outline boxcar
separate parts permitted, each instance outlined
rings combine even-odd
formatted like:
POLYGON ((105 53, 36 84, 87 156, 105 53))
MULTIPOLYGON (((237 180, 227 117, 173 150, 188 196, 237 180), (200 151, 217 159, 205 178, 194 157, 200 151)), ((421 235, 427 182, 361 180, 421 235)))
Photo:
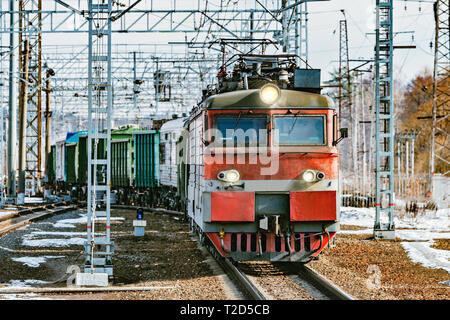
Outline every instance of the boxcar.
POLYGON ((78 132, 67 133, 65 144, 64 153, 64 180, 66 184, 72 185, 77 183, 78 168, 78 151, 79 137, 87 134, 87 131, 80 131, 78 132))
POLYGON ((147 130, 145 131, 133 132, 134 154, 134 167, 135 171, 134 186, 140 188, 153 188, 159 186, 160 174, 159 159, 160 155, 159 153, 160 135, 159 130, 147 130))
POLYGON ((183 124, 186 120, 186 118, 180 118, 173 120, 169 121, 163 124, 160 131, 160 155, 161 185, 168 186, 176 188, 178 187, 177 168, 177 163, 176 144, 182 132, 183 124))
POLYGON ((134 150, 133 139, 133 133, 140 130, 136 125, 124 125, 115 130, 112 130, 111 135, 111 183, 112 187, 131 187, 134 180, 134 163, 133 154, 134 150))
MULTIPOLYGON (((79 185, 83 186, 87 184, 88 164, 87 165, 88 159, 88 136, 84 135, 79 137, 78 150, 78 158, 77 181, 79 185)), ((106 159, 106 139, 99 139, 97 146, 97 159, 106 159)), ((101 165, 98 165, 97 172, 101 171, 102 167, 101 165)), ((102 178, 101 173, 96 178, 101 180, 102 178)), ((91 145, 93 155, 95 145, 91 145)))
POLYGON ((52 145, 50 154, 47 160, 49 162, 46 164, 47 178, 47 183, 52 185, 55 183, 56 177, 56 146, 54 145, 52 145))

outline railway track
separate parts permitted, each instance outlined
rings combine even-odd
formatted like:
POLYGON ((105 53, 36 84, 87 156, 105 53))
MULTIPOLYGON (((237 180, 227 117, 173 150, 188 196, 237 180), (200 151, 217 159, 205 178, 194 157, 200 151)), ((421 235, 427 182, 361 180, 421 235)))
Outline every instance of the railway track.
POLYGON ((38 220, 46 218, 53 215, 66 212, 71 210, 75 210, 77 207, 66 202, 60 202, 62 203, 48 204, 41 206, 34 207, 23 209, 11 215, 6 217, 0 221, 0 236, 24 226, 38 220))
POLYGON ((304 265, 300 266, 299 276, 305 281, 309 283, 323 294, 330 300, 354 300, 354 298, 345 292, 329 280, 316 272, 310 268, 304 265))
MULTIPOLYGON (((264 269, 259 267, 256 271, 254 270, 249 272, 249 268, 242 268, 228 259, 220 256, 215 250, 215 248, 211 248, 208 246, 209 251, 214 258, 229 276, 233 279, 236 284, 244 293, 248 297, 255 300, 267 300, 272 299, 267 297, 260 291, 252 280, 248 277, 246 273, 252 273, 257 276, 263 277, 269 275, 278 275, 283 274, 287 271, 279 268, 273 264, 266 264, 271 267, 264 269)), ((307 289, 310 293, 311 297, 315 297, 320 296, 320 299, 337 300, 354 300, 354 298, 345 292, 329 280, 305 265, 299 264, 288 266, 290 273, 295 274, 299 279, 304 287, 306 282, 307 289)))

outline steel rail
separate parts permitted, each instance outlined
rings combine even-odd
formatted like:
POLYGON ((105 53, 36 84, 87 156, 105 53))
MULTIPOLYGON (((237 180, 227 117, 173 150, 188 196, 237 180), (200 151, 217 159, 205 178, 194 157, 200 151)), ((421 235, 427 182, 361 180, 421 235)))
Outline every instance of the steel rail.
POLYGON ((317 289, 322 293, 332 300, 356 300, 352 296, 345 292, 340 288, 330 281, 330 280, 319 274, 310 268, 304 265, 302 265, 300 269, 299 276, 304 280, 310 283, 317 289))
POLYGON ((5 220, 2 220, 2 222, 13 219, 23 217, 21 216, 36 214, 35 216, 17 222, 0 229, 0 236, 1 236, 12 231, 29 224, 33 222, 56 214, 63 213, 69 211, 76 210, 76 207, 72 205, 61 207, 56 207, 49 205, 47 205, 42 207, 38 207, 22 210, 18 212, 13 216, 8 216, 9 219, 5 220))
MULTIPOLYGON (((229 260, 231 259, 221 257, 217 251, 217 255, 211 253, 211 254, 215 260, 222 268, 238 285, 242 289, 244 289, 245 293, 253 299, 256 300, 267 300, 265 296, 261 293, 244 273, 229 260)), ((217 250, 214 247, 213 250, 217 250)))

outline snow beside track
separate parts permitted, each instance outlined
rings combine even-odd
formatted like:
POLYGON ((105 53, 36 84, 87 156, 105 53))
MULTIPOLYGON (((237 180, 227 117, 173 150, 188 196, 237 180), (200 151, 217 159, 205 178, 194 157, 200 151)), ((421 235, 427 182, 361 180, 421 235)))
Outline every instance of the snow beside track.
MULTIPOLYGON (((402 218, 394 217, 397 237, 402 240, 401 244, 413 262, 420 263, 426 267, 439 269, 443 269, 450 273, 450 252, 447 250, 441 250, 430 247, 434 244, 434 239, 450 239, 450 209, 440 209, 436 211, 426 210, 424 214, 415 217, 406 215, 402 218)), ((341 230, 340 233, 349 234, 365 234, 372 235, 375 216, 375 208, 363 208, 341 207, 340 223, 343 225, 350 225, 366 228, 361 230, 341 230)))

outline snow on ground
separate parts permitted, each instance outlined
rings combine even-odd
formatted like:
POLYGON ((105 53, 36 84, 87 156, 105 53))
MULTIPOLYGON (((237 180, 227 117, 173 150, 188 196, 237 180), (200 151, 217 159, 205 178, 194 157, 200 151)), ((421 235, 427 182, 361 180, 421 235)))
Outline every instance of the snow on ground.
POLYGON ((25 197, 24 200, 25 204, 31 204, 40 203, 44 203, 45 201, 45 199, 41 197, 25 197))
MULTIPOLYGON (((443 269, 450 273, 450 252, 447 250, 441 250, 430 247, 434 244, 434 239, 450 239, 450 209, 440 209, 436 211, 426 210, 424 214, 414 217, 410 216, 401 217, 394 217, 396 229, 396 236, 402 240, 401 244, 413 262, 420 263, 426 267, 443 269)), ((373 234, 373 228, 375 216, 375 208, 363 208, 341 207, 340 224, 364 227, 367 229, 357 230, 341 230, 340 233, 359 234, 373 234)))
POLYGON ((11 216, 12 215, 16 213, 17 213, 17 209, 15 208, 2 208, 4 209, 0 209, 0 220, 3 217, 11 216))
POLYGON ((33 268, 39 267, 39 265, 46 262, 48 258, 49 259, 52 259, 63 258, 66 256, 42 256, 38 257, 28 257, 12 258, 12 260, 17 262, 21 262, 26 265, 30 267, 35 267, 33 268))
MULTIPOLYGON (((87 222, 87 214, 85 213, 79 213, 79 217, 78 218, 61 220, 54 224, 53 226, 56 228, 75 228, 75 224, 86 224, 87 222)), ((110 221, 125 221, 125 218, 121 217, 110 217, 110 221)), ((97 218, 98 221, 106 220, 105 216, 100 218, 97 218)))
POLYGON ((48 283, 45 281, 32 279, 29 279, 25 280, 11 280, 9 284, 1 284, 6 286, 9 288, 16 288, 33 287, 33 285, 39 284, 43 284, 48 283))
MULTIPOLYGON (((49 282, 39 280, 30 279, 26 280, 11 280, 10 283, 6 283, 0 284, 0 288, 5 287, 11 289, 16 289, 32 287, 37 284, 44 284, 49 282)), ((0 294, 0 300, 25 300, 29 299, 36 300, 48 300, 52 298, 43 297, 38 294, 34 293, 19 293, 21 294, 14 293, 9 294, 0 294)))
POLYGON ((80 245, 80 246, 84 245, 84 244, 86 240, 85 238, 81 238, 55 239, 47 238, 49 239, 25 239, 22 241, 22 245, 24 246, 39 247, 67 247, 73 245, 80 245))
POLYGON ((9 216, 12 214, 14 214, 14 212, 8 211, 0 211, 0 218, 4 217, 9 216))

